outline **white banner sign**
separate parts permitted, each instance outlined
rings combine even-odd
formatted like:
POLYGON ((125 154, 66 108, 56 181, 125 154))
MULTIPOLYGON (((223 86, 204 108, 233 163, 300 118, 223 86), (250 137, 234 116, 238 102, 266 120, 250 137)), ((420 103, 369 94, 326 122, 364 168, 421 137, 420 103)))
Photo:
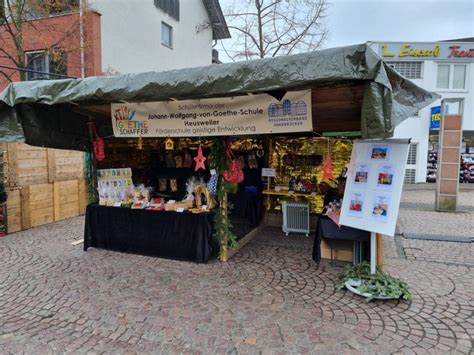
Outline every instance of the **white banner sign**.
POLYGON ((408 153, 409 144, 407 140, 373 140, 355 141, 353 148, 350 165, 348 170, 343 202, 341 209, 340 224, 389 236, 394 236, 395 232, 408 153))
POLYGON ((248 135, 274 133, 307 132, 312 130, 311 91, 288 92, 280 102, 268 94, 251 95, 225 98, 194 100, 136 103, 112 104, 111 108, 113 129, 115 137, 178 137, 248 135))

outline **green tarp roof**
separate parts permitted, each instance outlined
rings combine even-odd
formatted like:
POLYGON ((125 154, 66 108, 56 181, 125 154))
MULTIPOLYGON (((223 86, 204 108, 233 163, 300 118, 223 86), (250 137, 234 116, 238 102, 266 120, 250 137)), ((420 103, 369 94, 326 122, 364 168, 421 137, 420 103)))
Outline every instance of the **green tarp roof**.
MULTIPOLYGON (((153 72, 75 79, 20 82, 10 84, 0 95, 0 141, 23 141, 33 145, 84 150, 89 148, 87 117, 79 113, 81 106, 92 104, 109 104, 113 102, 158 101, 240 95, 251 93, 276 93, 287 90, 298 90, 358 81, 366 83, 361 113, 361 130, 364 138, 384 138, 392 136, 394 127, 440 97, 436 94, 422 89, 390 68, 368 45, 362 44, 288 56, 160 72, 153 72)), ((110 122, 99 122, 99 129, 110 134, 110 122)))

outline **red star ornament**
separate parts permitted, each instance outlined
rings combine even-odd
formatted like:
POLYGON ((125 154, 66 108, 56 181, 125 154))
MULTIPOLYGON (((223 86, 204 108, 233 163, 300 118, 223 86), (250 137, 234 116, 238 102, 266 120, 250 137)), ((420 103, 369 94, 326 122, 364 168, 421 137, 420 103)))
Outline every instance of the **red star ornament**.
POLYGON ((206 170, 205 169, 205 165, 204 163, 206 159, 207 158, 203 156, 201 145, 200 145, 198 149, 198 153, 197 155, 194 159, 196 163, 195 170, 196 171, 200 169, 206 170))
POLYGON ((331 155, 329 154, 327 154, 325 158, 325 162, 322 168, 323 175, 322 176, 322 181, 326 181, 327 179, 334 180, 334 172, 335 168, 334 167, 331 163, 331 155))

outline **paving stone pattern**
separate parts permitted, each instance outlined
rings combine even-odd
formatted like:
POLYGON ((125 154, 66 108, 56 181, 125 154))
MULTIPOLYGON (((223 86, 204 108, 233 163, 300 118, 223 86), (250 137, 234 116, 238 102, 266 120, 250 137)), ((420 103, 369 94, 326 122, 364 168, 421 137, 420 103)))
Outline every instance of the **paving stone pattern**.
MULTIPOLYGON (((82 252, 82 245, 70 246, 73 240, 82 238, 83 218, 78 217, 0 238, 0 354, 16 353, 37 354, 60 353, 117 353, 262 354, 303 353, 466 353, 472 352, 474 336, 474 267, 467 256, 454 259, 455 264, 443 263, 443 251, 447 247, 439 242, 411 241, 404 245, 408 260, 395 245, 393 238, 385 238, 386 271, 409 282, 414 294, 413 301, 380 301, 369 303, 347 291, 335 291, 336 276, 341 269, 326 263, 317 266, 311 259, 313 239, 302 236, 284 237, 278 229, 267 228, 227 263, 211 262, 205 265, 91 249, 82 252), (410 251, 409 246, 423 249, 418 255, 410 251)), ((472 249, 465 250, 465 242, 455 253, 472 255, 472 249)))

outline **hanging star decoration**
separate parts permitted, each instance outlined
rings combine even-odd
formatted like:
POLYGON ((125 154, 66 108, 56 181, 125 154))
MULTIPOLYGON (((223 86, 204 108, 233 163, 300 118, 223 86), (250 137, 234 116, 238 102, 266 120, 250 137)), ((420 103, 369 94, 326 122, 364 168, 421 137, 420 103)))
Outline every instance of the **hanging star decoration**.
POLYGON ((197 156, 194 159, 196 163, 195 170, 196 171, 200 169, 201 169, 205 170, 205 166, 204 162, 206 161, 206 157, 203 156, 202 149, 201 145, 199 145, 198 152, 197 156))
POLYGON ((322 167, 322 171, 323 173, 321 181, 326 181, 327 179, 334 180, 334 169, 335 169, 331 162, 331 155, 329 154, 327 154, 325 158, 325 162, 323 166, 322 167))

